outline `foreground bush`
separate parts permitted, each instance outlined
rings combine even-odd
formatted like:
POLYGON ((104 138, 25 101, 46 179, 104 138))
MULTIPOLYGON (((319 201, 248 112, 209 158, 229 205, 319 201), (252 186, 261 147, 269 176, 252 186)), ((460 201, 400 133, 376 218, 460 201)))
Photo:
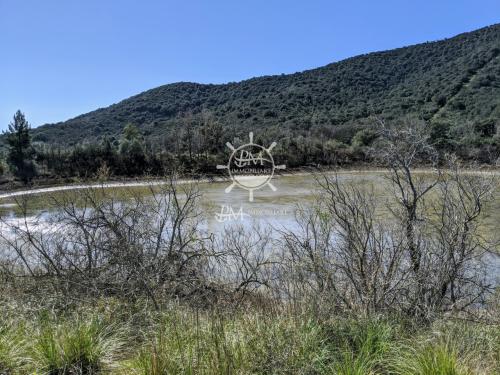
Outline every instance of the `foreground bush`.
POLYGON ((136 358, 130 362, 129 369, 138 374, 207 373, 213 374, 238 372, 251 373, 281 373, 318 372, 328 356, 328 351, 324 343, 320 326, 308 320, 295 320, 290 317, 267 317, 259 314, 251 315, 242 315, 232 318, 226 318, 215 315, 197 315, 174 312, 162 317, 156 331, 148 339, 136 358))
POLYGON ((48 374, 94 374, 110 370, 117 362, 116 354, 122 349, 121 329, 116 326, 108 326, 96 317, 85 318, 78 316, 70 320, 60 322, 56 321, 42 320, 39 324, 31 351, 31 360, 33 368, 48 374))
POLYGON ((424 341, 413 346, 403 347, 395 353, 392 364, 394 372, 401 375, 438 375, 442 374, 451 375, 468 375, 473 373, 467 365, 468 359, 466 353, 460 353, 454 343, 447 341, 440 341, 436 342, 428 341, 424 341))
POLYGON ((21 368, 26 364, 25 351, 26 353, 26 342, 24 333, 20 327, 16 327, 12 322, 0 321, 0 374, 11 374, 18 373, 21 368))

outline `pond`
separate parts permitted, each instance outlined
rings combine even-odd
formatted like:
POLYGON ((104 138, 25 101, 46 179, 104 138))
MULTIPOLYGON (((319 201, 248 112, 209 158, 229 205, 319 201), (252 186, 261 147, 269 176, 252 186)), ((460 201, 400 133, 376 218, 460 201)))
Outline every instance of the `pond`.
MULTIPOLYGON (((212 233, 219 233, 234 225, 241 225, 248 229, 258 226, 259 228, 270 229, 277 235, 276 229, 284 229, 293 230, 298 227, 295 216, 297 207, 310 205, 317 199, 322 199, 319 183, 312 174, 300 174, 276 176, 272 181, 272 187, 266 186, 253 192, 253 201, 250 201, 249 192, 237 186, 229 191, 230 181, 220 181, 212 182, 202 181, 197 183, 202 194, 200 204, 203 216, 203 228, 212 233)), ((0 223, 0 230, 8 230, 9 224, 19 222, 21 216, 15 200, 27 199, 28 205, 26 221, 33 231, 55 231, 60 230, 50 220, 58 211, 58 207, 53 204, 52 197, 60 197, 70 191, 77 191, 85 185, 42 189, 38 191, 30 191, 31 195, 24 196, 20 193, 0 195, 0 214, 3 223, 0 223)), ((351 183, 371 190, 378 203, 378 219, 390 221, 391 215, 388 208, 394 206, 394 191, 384 171, 344 171, 337 174, 342 183, 351 183)), ((485 205, 479 226, 480 234, 484 239, 497 244, 496 252, 484 255, 483 262, 488 268, 489 279, 498 285, 500 278, 500 230, 500 189, 497 187, 491 200, 485 205)), ((124 205, 130 193, 146 196, 151 193, 149 185, 158 183, 137 182, 124 184, 107 184, 104 189, 111 189, 124 205)), ((190 183, 193 181, 183 181, 183 183, 190 183)), ((422 172, 423 178, 427 172, 422 172)))
MULTIPOLYGON (((200 202, 206 221, 207 228, 213 232, 219 232, 225 225, 240 222, 246 225, 255 224, 289 228, 295 221, 295 213, 298 205, 304 206, 310 204, 321 195, 318 182, 313 175, 305 173, 301 174, 276 176, 272 181, 272 187, 266 186, 254 191, 253 201, 249 201, 249 192, 237 186, 227 193, 227 188, 231 185, 229 181, 208 182, 204 181, 198 183, 202 197, 200 202)), ((394 204, 393 193, 391 185, 383 171, 344 171, 337 173, 340 181, 353 183, 371 189, 378 201, 382 220, 385 214, 389 215, 386 208, 394 204)), ((50 201, 50 197, 63 194, 68 190, 85 188, 83 185, 42 189, 28 197, 30 218, 40 217, 47 217, 57 210, 50 201)), ((481 233, 488 237, 497 236, 500 222, 500 188, 494 191, 494 199, 488 202, 483 212, 481 222, 481 233)), ((0 194, 0 215, 6 220, 15 220, 19 215, 16 205, 16 199, 21 199, 22 193, 16 191, 15 195, 7 193, 0 194)), ((109 184, 105 187, 117 192, 134 190, 138 193, 149 194, 148 183, 138 182, 139 183, 117 184, 109 184)))

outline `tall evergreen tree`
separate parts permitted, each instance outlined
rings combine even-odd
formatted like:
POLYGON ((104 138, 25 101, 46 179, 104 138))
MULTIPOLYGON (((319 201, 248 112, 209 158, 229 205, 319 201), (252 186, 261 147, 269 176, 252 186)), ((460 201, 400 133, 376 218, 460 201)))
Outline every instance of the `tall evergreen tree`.
POLYGON ((146 160, 142 135, 137 127, 132 124, 127 124, 124 129, 120 142, 119 151, 123 164, 125 174, 132 176, 135 175, 145 174, 146 160))
POLYGON ((27 185, 35 175, 36 171, 33 159, 34 157, 34 150, 31 144, 30 129, 30 125, 22 112, 18 110, 14 116, 13 121, 9 124, 6 138, 8 149, 7 161, 13 174, 20 179, 27 185))

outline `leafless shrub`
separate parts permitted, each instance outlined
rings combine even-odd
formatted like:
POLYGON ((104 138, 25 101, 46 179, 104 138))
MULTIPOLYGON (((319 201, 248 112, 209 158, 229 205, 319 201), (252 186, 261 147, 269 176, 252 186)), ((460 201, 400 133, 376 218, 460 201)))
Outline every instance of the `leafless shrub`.
POLYGON ((250 299, 256 300, 260 297, 266 299, 270 298, 274 281, 276 277, 275 270, 277 262, 270 229, 264 229, 257 225, 250 227, 237 223, 225 227, 221 234, 216 236, 216 247, 218 251, 217 256, 212 258, 212 275, 219 285, 223 285, 226 296, 226 301, 237 307, 250 299))
POLYGON ((474 303, 479 302, 488 289, 481 271, 478 267, 482 254, 479 250, 479 239, 477 227, 483 204, 487 200, 495 186, 495 180, 462 172, 454 159, 448 156, 449 164, 445 171, 438 164, 438 154, 432 145, 424 122, 410 121, 398 129, 389 129, 381 122, 381 141, 379 145, 378 156, 388 166, 388 177, 394 193, 396 204, 392 211, 404 240, 404 251, 410 263, 412 286, 406 292, 406 314, 429 320, 434 314, 454 310, 461 310, 474 303), (417 173, 414 169, 424 163, 429 168, 428 173, 417 173))
POLYGON ((493 282, 487 280, 482 262, 483 255, 492 248, 480 235, 478 230, 480 214, 497 183, 494 178, 487 178, 462 171, 450 157, 450 167, 445 170, 438 169, 434 151, 420 123, 398 130, 382 128, 379 157, 389 167, 387 176, 394 200, 389 206, 390 217, 376 217, 380 205, 369 186, 352 184, 341 180, 338 175, 323 174, 317 177, 321 195, 313 207, 299 210, 297 216, 298 230, 284 230, 282 234, 283 264, 285 278, 282 288, 289 299, 308 303, 318 311, 331 309, 369 314, 389 311, 429 321, 441 313, 463 311, 480 305, 493 286, 493 282), (413 169, 425 160, 430 161, 432 169, 423 175, 413 169))
POLYGON ((395 310, 403 287, 407 284, 407 271, 404 266, 404 257, 401 238, 393 233, 391 227, 376 220, 376 206, 373 192, 359 187, 353 184, 340 182, 338 176, 321 175, 317 178, 322 191, 321 200, 313 209, 301 210, 298 218, 300 231, 287 231, 283 233, 284 247, 288 255, 283 262, 290 268, 288 273, 291 277, 291 292, 307 299, 313 298, 318 312, 332 307, 336 311, 360 312, 364 314, 395 310))
POLYGON ((480 175, 461 172, 457 161, 450 157, 449 168, 444 174, 438 186, 438 191, 432 202, 432 210, 429 224, 432 228, 433 234, 431 241, 433 252, 427 257, 434 257, 428 260, 427 283, 433 286, 428 291, 427 301, 436 309, 445 311, 452 310, 460 311, 471 305, 484 302, 485 294, 492 289, 492 282, 487 280, 485 273, 487 268, 483 262, 484 255, 493 250, 494 245, 481 236, 479 219, 484 207, 485 203, 492 199, 493 190, 497 184, 496 177, 492 174, 484 174, 480 175))
POLYGON ((197 203, 200 193, 195 185, 188 184, 178 185, 175 178, 169 177, 162 186, 148 186, 149 194, 134 193, 131 189, 124 194, 130 194, 126 200, 105 188, 90 188, 52 197, 54 207, 58 210, 50 220, 50 231, 36 230, 36 225, 29 217, 27 209, 23 209, 23 219, 14 222, 4 221, 4 226, 10 229, 0 235, 6 245, 16 256, 16 264, 33 277, 52 280, 54 288, 68 296, 111 294, 131 298, 145 293, 155 306, 159 307, 158 296, 185 297, 195 292, 203 282, 203 270, 207 263, 207 258, 211 251, 211 239, 200 230, 201 216, 197 203))

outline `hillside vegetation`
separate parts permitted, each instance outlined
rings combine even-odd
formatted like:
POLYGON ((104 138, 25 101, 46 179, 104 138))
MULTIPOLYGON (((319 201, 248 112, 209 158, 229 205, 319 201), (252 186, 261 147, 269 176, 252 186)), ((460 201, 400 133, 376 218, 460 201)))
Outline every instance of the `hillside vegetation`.
POLYGON ((442 137, 458 141, 471 129, 481 136, 493 137, 500 114, 500 24, 437 42, 427 43, 381 52, 372 53, 351 58, 319 68, 295 74, 259 77, 236 83, 217 85, 181 82, 158 87, 127 99, 117 104, 82 115, 68 121, 39 127, 34 133, 36 141, 71 145, 83 142, 93 142, 105 136, 117 139, 128 122, 138 126, 144 135, 163 147, 171 148, 181 128, 198 116, 209 116, 221 124, 230 138, 243 135, 250 130, 277 137, 293 137, 304 136, 333 138, 348 143, 359 128, 371 123, 374 115, 390 121, 409 115, 420 118, 437 126, 442 137))
MULTIPOLYGON (((402 129, 409 123, 422 123, 443 164, 452 153, 465 162, 495 165, 500 158, 500 24, 444 40, 359 56, 308 71, 287 75, 260 77, 236 83, 213 85, 190 83, 169 84, 147 91, 106 108, 97 110, 58 124, 46 125, 30 130, 28 125, 29 138, 22 153, 16 147, 18 135, 3 136, 4 152, 0 151, 0 176, 7 171, 7 163, 11 173, 25 183, 31 179, 92 178, 104 170, 107 175, 132 177, 147 175, 160 176, 177 169, 196 176, 217 174, 215 166, 227 162, 227 141, 237 147, 247 142, 249 132, 254 132, 256 143, 263 145, 278 142, 273 151, 274 160, 290 169, 312 166, 374 165, 373 149, 384 128, 391 127, 402 129), (25 159, 14 162, 22 154, 25 159)), ((9 129, 21 129, 27 121, 19 111, 9 129)))

